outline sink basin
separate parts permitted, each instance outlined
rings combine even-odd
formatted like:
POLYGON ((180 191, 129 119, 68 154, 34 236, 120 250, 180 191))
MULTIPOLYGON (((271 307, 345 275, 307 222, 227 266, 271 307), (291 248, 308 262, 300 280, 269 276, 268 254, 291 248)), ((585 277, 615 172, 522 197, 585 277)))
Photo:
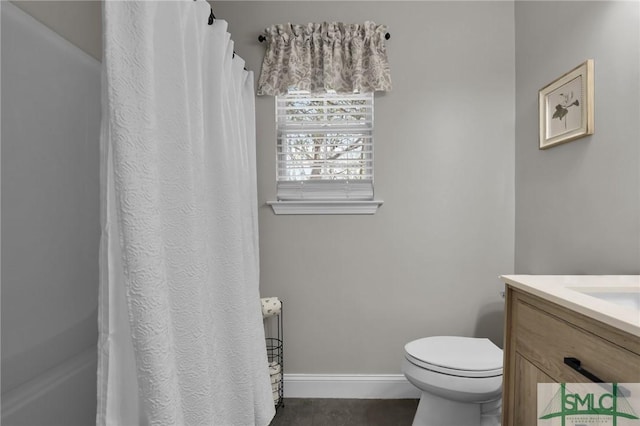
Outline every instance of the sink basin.
POLYGON ((608 302, 615 304, 619 306, 637 311, 640 311, 640 289, 631 289, 627 288, 623 289, 611 289, 601 290, 578 288, 574 288, 574 290, 586 295, 608 302))

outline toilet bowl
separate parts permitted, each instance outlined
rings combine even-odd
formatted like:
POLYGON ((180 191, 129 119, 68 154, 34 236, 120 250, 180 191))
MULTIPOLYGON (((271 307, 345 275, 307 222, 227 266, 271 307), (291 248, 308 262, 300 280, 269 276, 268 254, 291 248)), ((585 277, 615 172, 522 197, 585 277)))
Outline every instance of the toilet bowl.
POLYGON ((502 351, 488 339, 451 336, 435 336, 415 340, 406 344, 404 350, 405 354, 402 370, 408 381, 422 391, 417 411, 412 426, 498 426, 500 422, 503 356, 502 351))

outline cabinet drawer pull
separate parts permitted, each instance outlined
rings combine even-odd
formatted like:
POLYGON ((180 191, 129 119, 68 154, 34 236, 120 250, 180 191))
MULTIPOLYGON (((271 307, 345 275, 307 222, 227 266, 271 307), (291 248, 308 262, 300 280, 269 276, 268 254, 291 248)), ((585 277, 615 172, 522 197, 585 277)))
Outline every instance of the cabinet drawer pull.
POLYGON ((604 383, 604 381, 587 370, 581 367, 581 362, 579 359, 571 357, 564 357, 564 363, 582 375, 590 380, 595 383, 604 383))

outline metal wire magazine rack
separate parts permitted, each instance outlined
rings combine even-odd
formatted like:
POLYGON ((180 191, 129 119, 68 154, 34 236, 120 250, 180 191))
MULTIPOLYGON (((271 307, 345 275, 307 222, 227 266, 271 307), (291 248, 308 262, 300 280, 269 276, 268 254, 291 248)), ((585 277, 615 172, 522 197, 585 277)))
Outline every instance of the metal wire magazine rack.
POLYGON ((283 302, 280 312, 264 320, 267 355, 269 364, 269 371, 271 380, 274 402, 276 409, 284 406, 284 385, 283 342, 283 314, 284 306, 283 302))

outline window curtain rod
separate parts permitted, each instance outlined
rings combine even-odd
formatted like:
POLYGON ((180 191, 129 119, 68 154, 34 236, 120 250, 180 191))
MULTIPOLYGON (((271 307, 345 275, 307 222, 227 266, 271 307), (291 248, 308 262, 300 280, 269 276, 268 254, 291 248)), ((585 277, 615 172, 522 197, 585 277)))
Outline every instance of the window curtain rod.
MULTIPOLYGON (((258 40, 261 43, 265 41, 266 39, 267 38, 263 35, 259 35, 258 40)), ((389 40, 391 36, 390 33, 387 32, 385 35, 385 39, 388 40, 389 40)), ((212 13, 213 15, 213 12, 212 13)))

